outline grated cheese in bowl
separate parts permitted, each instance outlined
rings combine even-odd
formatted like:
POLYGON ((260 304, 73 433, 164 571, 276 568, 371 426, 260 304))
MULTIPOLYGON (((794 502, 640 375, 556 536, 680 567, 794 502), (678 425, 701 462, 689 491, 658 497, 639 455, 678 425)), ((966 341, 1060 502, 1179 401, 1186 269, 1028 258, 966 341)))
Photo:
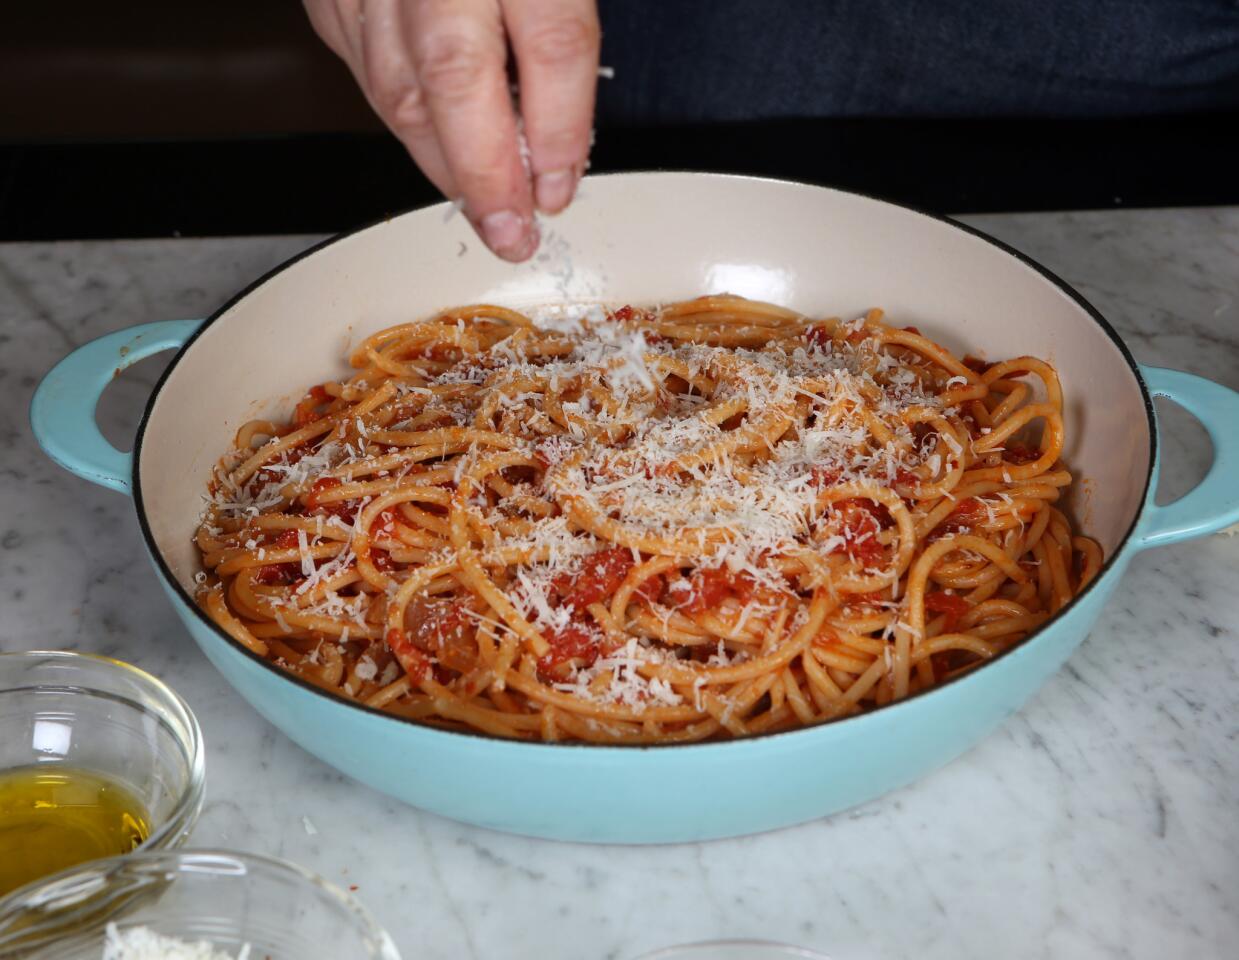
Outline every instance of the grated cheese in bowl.
POLYGON ((161 935, 145 926, 138 926, 121 931, 114 923, 108 923, 106 930, 106 940, 101 960, 249 960, 250 946, 246 943, 235 957, 231 953, 218 949, 206 941, 189 941, 161 935))

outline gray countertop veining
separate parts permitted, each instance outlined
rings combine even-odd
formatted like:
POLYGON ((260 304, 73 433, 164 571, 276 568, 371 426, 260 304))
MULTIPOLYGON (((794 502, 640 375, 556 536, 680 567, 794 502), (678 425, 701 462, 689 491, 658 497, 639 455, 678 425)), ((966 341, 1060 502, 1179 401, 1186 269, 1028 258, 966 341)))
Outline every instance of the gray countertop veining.
MULTIPOLYGON (((1239 919, 1239 539, 1221 535, 1137 556, 1091 637, 1027 707, 971 753, 918 783, 835 818, 763 836, 697 845, 637 848, 575 846, 499 835, 423 814, 348 780, 296 747, 264 721, 216 674, 182 628, 152 575, 129 500, 69 476, 41 455, 29 432, 26 407, 37 378, 74 345, 127 324, 206 314, 236 290, 313 239, 311 237, 58 243, 0 247, 0 649, 65 648, 106 653, 140 664, 173 684, 197 710, 208 744, 208 800, 193 844, 242 848, 292 858, 357 891, 411 959, 628 960, 655 946, 740 935, 797 942, 841 959, 1006 957, 1235 957, 1239 919)), ((967 219, 1060 272, 1102 310, 1142 361, 1187 369, 1239 388, 1239 208, 986 216, 967 219)), ((1209 462, 1209 443, 1196 423, 1176 411, 1167 417, 1165 485, 1182 492, 1209 462)), ((110 437, 130 438, 161 361, 148 359, 110 387, 99 415, 110 437)))

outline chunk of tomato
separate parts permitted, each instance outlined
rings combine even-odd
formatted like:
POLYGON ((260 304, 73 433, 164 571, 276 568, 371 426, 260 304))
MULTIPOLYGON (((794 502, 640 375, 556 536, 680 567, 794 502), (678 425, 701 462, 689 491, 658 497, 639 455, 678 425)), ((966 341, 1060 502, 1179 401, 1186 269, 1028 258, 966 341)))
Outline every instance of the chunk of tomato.
POLYGON ((463 673, 476 665, 476 620, 467 607, 457 602, 419 598, 411 602, 405 612, 405 633, 409 642, 422 652, 436 658, 442 666, 463 673))
POLYGON ((818 490, 838 484, 841 476, 841 471, 836 468, 816 466, 812 468, 810 475, 810 483, 818 490))
POLYGON ((805 338, 812 344, 822 347, 827 346, 832 340, 830 329, 822 325, 815 325, 806 329, 805 334, 805 338))
MULTIPOLYGON (((257 582, 267 585, 289 585, 301 578, 301 568, 299 563, 286 562, 266 565, 259 568, 256 577, 257 582)), ((265 545, 272 549, 283 550, 297 548, 300 542, 297 529, 284 529, 277 534, 265 545)))
POLYGON ((278 564, 269 564, 259 567, 255 578, 258 583, 266 585, 276 585, 285 586, 296 582, 300 575, 300 566, 292 563, 282 563, 278 564))
POLYGON ((583 668, 591 666, 596 662, 602 651, 602 633, 584 622, 576 620, 546 638, 550 649, 537 662, 538 670, 543 674, 561 679, 566 677, 571 667, 583 668))
POLYGON ((1012 464, 1020 465, 1032 462, 1040 458, 1041 450, 1026 444, 1018 443, 1007 443, 1003 453, 1003 459, 1012 464))
POLYGON ((963 597, 943 591, 934 591, 926 594, 924 600, 925 610, 931 613, 944 615, 944 623, 943 627, 945 632, 954 632, 960 618, 967 614, 972 607, 963 597))
POLYGON ((315 513, 327 516, 335 516, 346 522, 351 522, 356 514, 356 502, 349 500, 336 500, 324 501, 322 495, 343 485, 343 481, 336 477, 326 476, 318 478, 314 481, 309 492, 304 497, 305 506, 315 513))
POLYGON ((724 568, 698 570, 686 581, 677 581, 669 586, 667 594, 672 606, 685 613, 694 614, 717 608, 726 599, 733 594, 732 575, 724 568))
POLYGON ((422 651, 412 643, 404 630, 397 628, 390 628, 387 633, 385 638, 389 648, 413 683, 419 684, 426 678, 430 671, 430 664, 428 659, 422 651))
POLYGON ((331 403, 333 398, 328 393, 323 385, 316 385, 310 389, 304 398, 296 405, 293 416, 293 422, 296 427, 302 427, 322 418, 325 413, 325 407, 331 403))
POLYGON ((634 565, 631 551, 626 548, 611 548, 585 557, 576 573, 560 575, 553 580, 553 586, 559 595, 561 604, 580 610, 612 596, 628 575, 634 565))
POLYGON ((988 514, 982 502, 976 498, 971 497, 963 499, 956 505, 950 514, 939 523, 934 532, 940 536, 953 533, 968 532, 987 518, 988 514))

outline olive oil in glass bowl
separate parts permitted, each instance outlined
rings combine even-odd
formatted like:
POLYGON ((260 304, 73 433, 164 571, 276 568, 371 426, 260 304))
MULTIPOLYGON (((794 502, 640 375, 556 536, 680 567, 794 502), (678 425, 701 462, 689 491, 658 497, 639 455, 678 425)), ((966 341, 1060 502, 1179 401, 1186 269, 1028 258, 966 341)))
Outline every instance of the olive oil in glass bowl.
POLYGON ((84 654, 40 651, 0 654, 0 896, 47 875, 90 860, 146 849, 173 847, 183 842, 197 819, 203 796, 203 755, 201 735, 193 715, 180 697, 155 677, 119 661, 84 654))
POLYGON ((0 896, 41 877, 85 861, 132 852, 150 835, 149 815, 135 793, 120 782, 94 772, 63 764, 42 764, 0 771, 0 892, 0 896))

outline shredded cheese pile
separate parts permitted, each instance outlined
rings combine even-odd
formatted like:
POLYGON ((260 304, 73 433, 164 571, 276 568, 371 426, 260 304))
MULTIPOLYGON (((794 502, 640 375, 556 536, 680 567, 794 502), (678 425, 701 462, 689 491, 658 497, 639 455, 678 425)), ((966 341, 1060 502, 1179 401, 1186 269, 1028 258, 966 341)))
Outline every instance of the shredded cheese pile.
POLYGON ((145 926, 130 927, 122 930, 114 923, 108 923, 106 930, 106 939, 101 960, 249 960, 251 949, 248 944, 242 946, 238 955, 218 949, 206 941, 190 941, 162 935, 145 926))

